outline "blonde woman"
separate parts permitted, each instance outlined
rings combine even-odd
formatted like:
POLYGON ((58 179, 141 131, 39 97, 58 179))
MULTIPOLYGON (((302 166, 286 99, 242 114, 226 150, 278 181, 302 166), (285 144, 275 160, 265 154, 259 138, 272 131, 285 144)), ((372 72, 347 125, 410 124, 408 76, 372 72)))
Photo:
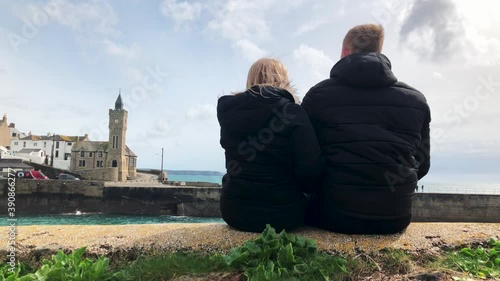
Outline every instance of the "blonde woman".
POLYGON ((268 223, 278 231, 285 229, 290 230, 303 224, 306 205, 306 193, 314 192, 320 179, 322 168, 321 151, 311 124, 306 114, 299 104, 294 90, 290 85, 287 69, 276 59, 263 58, 257 61, 250 68, 246 85, 247 89, 243 92, 221 97, 218 102, 217 112, 221 130, 221 145, 225 152, 227 172, 223 179, 223 186, 220 205, 222 217, 228 225, 243 231, 261 232, 268 223))

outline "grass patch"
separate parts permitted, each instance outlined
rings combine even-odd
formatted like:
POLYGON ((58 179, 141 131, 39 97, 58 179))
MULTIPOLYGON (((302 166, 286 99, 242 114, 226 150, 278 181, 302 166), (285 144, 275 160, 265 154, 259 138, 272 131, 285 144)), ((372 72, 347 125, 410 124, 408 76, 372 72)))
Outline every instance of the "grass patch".
POLYGON ((389 274, 405 274, 409 273, 412 269, 413 259, 412 255, 402 250, 386 249, 381 252, 380 257, 376 259, 381 265, 381 270, 389 274))
POLYGON ((486 278, 500 278, 500 242, 492 239, 482 247, 468 247, 453 251, 446 252, 438 256, 430 255, 416 255, 400 250, 388 249, 372 254, 360 254, 354 257, 346 258, 325 253, 319 253, 314 240, 282 232, 278 234, 270 226, 256 239, 245 242, 242 246, 234 248, 226 255, 177 252, 177 253, 144 256, 138 255, 134 261, 124 263, 114 269, 109 266, 110 259, 103 257, 95 259, 83 258, 86 248, 81 248, 68 254, 59 251, 49 260, 44 260, 41 267, 35 270, 19 263, 13 272, 9 270, 10 266, 6 264, 0 267, 0 281, 57 280, 63 281, 130 280, 138 281, 183 279, 212 277, 214 281, 219 276, 239 277, 244 276, 245 280, 253 281, 270 280, 345 280, 376 279, 382 276, 410 276, 416 272, 422 275, 433 275, 436 271, 445 272, 447 276, 458 276, 453 280, 466 280, 463 276, 486 278))
POLYGON ((468 247, 463 248, 457 251, 453 251, 446 254, 437 260, 436 265, 442 267, 455 270, 461 272, 467 273, 472 276, 482 278, 500 278, 500 242, 492 237, 485 247, 479 246, 474 248, 468 247))
POLYGON ((200 275, 217 272, 229 272, 233 270, 226 264, 223 255, 202 255, 198 253, 179 253, 181 252, 157 257, 149 257, 135 261, 128 265, 115 276, 119 280, 135 280, 139 281, 160 280, 165 280, 184 275, 200 275))

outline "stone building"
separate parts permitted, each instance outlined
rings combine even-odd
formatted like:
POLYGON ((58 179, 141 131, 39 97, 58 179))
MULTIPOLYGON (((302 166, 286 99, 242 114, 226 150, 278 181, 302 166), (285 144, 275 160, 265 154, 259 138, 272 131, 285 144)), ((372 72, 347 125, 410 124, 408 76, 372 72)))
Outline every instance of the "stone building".
POLYGON ((84 179, 91 179, 109 181, 125 181, 128 179, 136 179, 136 173, 137 157, 126 144, 126 136, 128 112, 123 109, 123 103, 120 94, 115 103, 115 109, 109 109, 109 137, 108 141, 77 141, 72 149, 71 162, 71 171, 81 175, 84 179))
POLYGON ((2 146, 8 148, 10 147, 11 138, 10 133, 9 125, 7 122, 7 117, 4 113, 4 115, 1 121, 0 122, 0 146, 2 146))

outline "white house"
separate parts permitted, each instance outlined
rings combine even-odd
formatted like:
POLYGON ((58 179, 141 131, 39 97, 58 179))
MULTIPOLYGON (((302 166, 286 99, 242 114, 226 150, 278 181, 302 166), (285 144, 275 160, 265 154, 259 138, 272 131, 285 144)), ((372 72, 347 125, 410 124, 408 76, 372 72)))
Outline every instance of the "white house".
POLYGON ((2 146, 0 146, 0 159, 19 159, 24 161, 28 161, 29 160, 21 157, 14 156, 12 152, 8 149, 2 146))
POLYGON ((29 134, 28 136, 18 139, 12 139, 10 148, 14 156, 31 159, 31 162, 50 165, 52 162, 52 157, 53 155, 53 166, 56 168, 68 170, 70 169, 71 151, 72 147, 77 140, 84 141, 88 141, 88 135, 82 136, 51 135, 50 133, 44 136, 38 136, 29 134))
POLYGON ((46 156, 43 150, 38 148, 39 149, 24 148, 19 151, 14 153, 14 156, 24 159, 25 159, 30 162, 37 163, 44 163, 45 157, 46 156))
POLYGON ((14 123, 10 123, 9 126, 10 133, 11 137, 11 143, 12 141, 13 140, 18 140, 27 136, 26 134, 20 131, 16 128, 14 123))

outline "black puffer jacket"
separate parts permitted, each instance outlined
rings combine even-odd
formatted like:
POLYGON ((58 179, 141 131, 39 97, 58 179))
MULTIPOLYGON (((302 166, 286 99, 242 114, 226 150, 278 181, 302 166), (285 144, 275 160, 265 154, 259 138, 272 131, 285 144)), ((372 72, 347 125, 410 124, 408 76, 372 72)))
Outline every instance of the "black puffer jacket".
POLYGON ((373 53, 358 53, 343 58, 331 69, 330 78, 311 88, 304 98, 302 105, 307 113, 314 128, 325 159, 325 177, 315 199, 319 209, 320 226, 331 228, 332 215, 339 213, 346 217, 364 220, 396 220, 406 217, 409 223, 411 216, 412 200, 418 180, 428 173, 430 162, 430 151, 429 136, 430 110, 423 95, 415 89, 397 80, 391 70, 391 63, 384 55, 373 53))
POLYGON ((224 96, 219 99, 217 110, 218 118, 221 128, 221 145, 225 150, 227 174, 223 177, 223 187, 220 206, 223 219, 231 226, 241 230, 259 232, 263 230, 266 224, 270 224, 278 230, 295 228, 303 223, 306 201, 305 193, 312 193, 318 185, 322 167, 320 148, 307 115, 300 106, 294 103, 292 95, 287 91, 263 86, 261 95, 259 87, 255 86, 248 91, 230 96, 224 96))

